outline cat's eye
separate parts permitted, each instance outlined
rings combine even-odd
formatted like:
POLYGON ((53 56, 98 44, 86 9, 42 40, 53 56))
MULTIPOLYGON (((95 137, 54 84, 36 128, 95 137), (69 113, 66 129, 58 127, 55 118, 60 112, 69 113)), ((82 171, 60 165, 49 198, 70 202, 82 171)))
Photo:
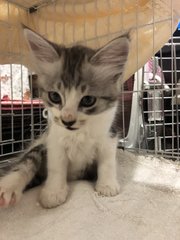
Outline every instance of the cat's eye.
POLYGON ((56 104, 61 104, 62 101, 60 96, 57 92, 53 92, 52 90, 52 92, 48 92, 48 96, 51 102, 55 103, 56 104))
POLYGON ((83 107, 89 107, 93 106, 96 102, 97 98, 96 100, 96 97, 92 96, 84 96, 81 100, 80 102, 80 106, 83 107))

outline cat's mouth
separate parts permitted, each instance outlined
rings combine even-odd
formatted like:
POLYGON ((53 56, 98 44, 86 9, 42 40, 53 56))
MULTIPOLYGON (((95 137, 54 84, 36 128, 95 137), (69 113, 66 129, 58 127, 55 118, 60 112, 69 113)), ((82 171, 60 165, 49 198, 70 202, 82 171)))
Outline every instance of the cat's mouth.
POLYGON ((66 129, 71 130, 78 130, 78 128, 68 127, 66 127, 66 129))

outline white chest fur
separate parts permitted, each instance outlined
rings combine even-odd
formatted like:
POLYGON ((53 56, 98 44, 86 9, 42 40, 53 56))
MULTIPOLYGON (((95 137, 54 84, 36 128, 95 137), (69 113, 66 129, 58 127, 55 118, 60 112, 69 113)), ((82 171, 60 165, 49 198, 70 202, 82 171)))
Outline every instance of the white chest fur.
POLYGON ((92 164, 92 163, 97 157, 97 150, 98 144, 96 139, 95 139, 86 132, 80 132, 64 138, 63 144, 69 163, 69 169, 68 167, 69 176, 71 176, 71 179, 76 177, 80 172, 86 168, 86 166, 92 164))
POLYGON ((60 158, 65 157, 68 162, 68 174, 72 180, 76 177, 81 171, 85 169, 87 165, 91 164, 94 160, 98 160, 98 152, 102 145, 106 142, 109 137, 109 130, 112 120, 114 113, 115 112, 111 110, 97 116, 95 116, 89 120, 87 125, 78 130, 71 131, 59 126, 52 122, 49 133, 47 141, 47 145, 48 149, 53 149, 51 156, 53 156, 47 161, 51 161, 51 164, 53 164, 53 160, 56 155, 60 158))

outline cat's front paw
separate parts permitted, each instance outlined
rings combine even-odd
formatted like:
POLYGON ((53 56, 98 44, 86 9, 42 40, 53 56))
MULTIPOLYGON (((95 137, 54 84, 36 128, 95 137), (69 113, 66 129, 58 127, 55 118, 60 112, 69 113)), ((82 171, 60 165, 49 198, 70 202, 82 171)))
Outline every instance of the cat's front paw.
POLYGON ((118 182, 116 181, 111 181, 113 182, 108 182, 104 183, 98 182, 96 183, 95 190, 101 195, 109 197, 114 196, 118 194, 119 194, 120 190, 120 187, 118 182))
POLYGON ((39 200, 41 205, 45 208, 53 208, 58 206, 62 204, 66 201, 69 189, 67 185, 62 188, 58 188, 54 186, 53 187, 47 186, 45 185, 41 191, 39 200))
POLYGON ((21 199, 23 188, 22 190, 22 185, 19 179, 18 178, 14 178, 14 176, 9 175, 0 179, 0 207, 8 207, 17 203, 21 199))

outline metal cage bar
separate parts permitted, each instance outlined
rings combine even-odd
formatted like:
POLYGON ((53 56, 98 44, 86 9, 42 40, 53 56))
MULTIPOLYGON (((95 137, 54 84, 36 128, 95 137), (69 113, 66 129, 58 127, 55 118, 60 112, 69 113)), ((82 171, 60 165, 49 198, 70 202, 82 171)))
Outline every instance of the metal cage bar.
MULTIPOLYGON (((179 119, 180 92, 179 88, 180 70, 180 35, 175 34, 169 41, 156 55, 152 62, 151 71, 147 69, 147 64, 128 80, 132 87, 134 82, 134 88, 128 87, 126 82, 122 87, 120 100, 121 110, 119 124, 122 130, 122 137, 119 141, 119 146, 138 152, 143 151, 151 153, 160 154, 166 157, 179 158, 180 146, 180 141, 179 136, 180 132, 179 119), (126 112, 131 113, 130 119, 128 121, 126 112), (129 95, 133 96, 130 104, 129 95), (160 67, 161 75, 157 72, 160 67)), ((10 86, 10 99, 2 100, 0 106, 0 160, 6 157, 10 157, 14 154, 24 151, 27 144, 34 140, 37 136, 43 132, 46 125, 46 120, 42 115, 43 105, 39 97, 34 81, 35 74, 20 64, 19 69, 20 76, 19 81, 20 96, 17 100, 14 91, 14 85, 16 81, 14 77, 14 65, 10 64, 6 67, 9 68, 10 86), (27 93, 28 103, 25 100, 25 86, 29 85, 27 93)), ((94 25, 95 36, 91 37, 87 37, 87 33, 85 30, 87 27, 86 15, 88 10, 84 0, 82 7, 84 12, 83 33, 83 44, 88 45, 88 43, 93 41, 100 42, 102 37, 106 37, 108 42, 117 32, 110 33, 110 29, 111 21, 109 15, 106 20, 108 32, 106 36, 97 34, 100 24, 97 18, 94 25)), ((6 2, 15 4, 26 10, 30 17, 35 11, 37 16, 40 16, 39 10, 50 3, 55 13, 56 11, 56 0, 32 1, 24 1, 24 5, 20 5, 17 0, 9 0, 6 2)), ((152 6, 153 23, 146 24, 140 23, 140 14, 138 4, 135 7, 136 14, 135 19, 136 25, 135 30, 152 24, 153 31, 155 28, 155 24, 163 22, 170 19, 155 19, 155 14, 153 6, 154 1, 151 1, 152 6)), ((48 32, 47 29, 51 27, 53 37, 56 41, 59 37, 56 33, 56 23, 54 19, 51 22, 45 21, 43 32, 46 37, 48 32)), ((9 32, 7 39, 9 46, 9 51, 6 53, 1 53, 11 56, 12 52, 11 39, 11 29, 13 23, 3 21, 0 25, 8 24, 9 32)), ((70 10, 67 8, 66 1, 62 1, 62 7, 61 11, 66 12, 70 11, 75 16, 77 8, 74 4, 70 10)), ((72 26, 72 41, 76 44, 76 32, 75 25, 72 26)), ((64 22, 61 39, 65 42, 67 31, 64 22)), ((122 32, 125 19, 122 14, 119 18, 119 23, 122 27, 122 32)), ((3 82, 0 80, 0 99, 3 99, 3 82)), ((95 0, 94 5, 95 11, 99 9, 99 1, 95 0)), ((136 44, 137 52, 140 52, 141 47, 137 40, 136 44)), ((112 7, 113 1, 107 0, 108 8, 112 7)), ((136 60, 136 65, 139 66, 139 57, 137 53, 136 60)), ((125 5, 125 1, 121 0, 122 9, 125 5)), ((153 32, 153 44, 155 40, 155 30, 153 32)), ((37 31, 41 28, 37 23, 37 31)), ((154 43, 152 49, 152 57, 154 50, 154 43)), ((21 51, 20 47, 21 43, 19 43, 19 51, 21 51)), ((136 37, 139 38, 137 30, 136 37)), ((10 17, 10 11, 7 16, 10 17)), ((1 71, 0 76, 3 77, 1 71)))

